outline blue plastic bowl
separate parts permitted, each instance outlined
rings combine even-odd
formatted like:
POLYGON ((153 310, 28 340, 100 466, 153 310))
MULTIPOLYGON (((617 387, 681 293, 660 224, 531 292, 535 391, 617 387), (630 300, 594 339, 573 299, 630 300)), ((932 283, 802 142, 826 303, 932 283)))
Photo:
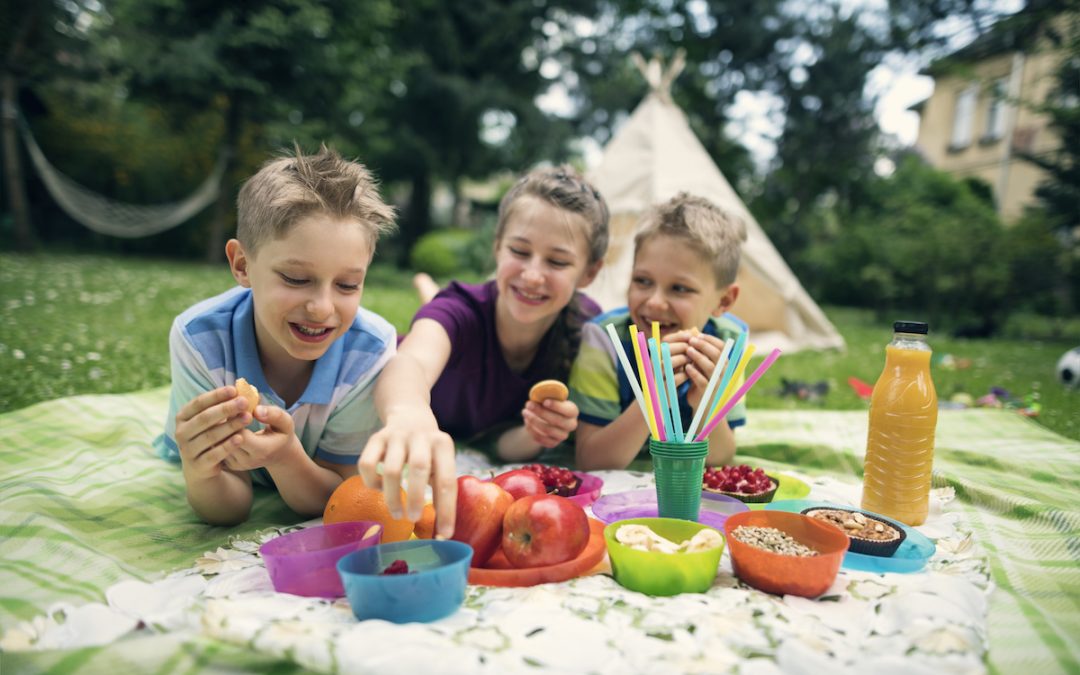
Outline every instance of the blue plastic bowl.
POLYGON ((397 623, 434 621, 454 613, 464 600, 469 568, 473 553, 472 546, 452 540, 427 540, 418 539, 379 545, 359 550, 342 557, 337 564, 347 598, 357 620, 381 619, 397 623), (381 574, 390 564, 399 559, 408 563, 410 574, 385 575, 381 574))

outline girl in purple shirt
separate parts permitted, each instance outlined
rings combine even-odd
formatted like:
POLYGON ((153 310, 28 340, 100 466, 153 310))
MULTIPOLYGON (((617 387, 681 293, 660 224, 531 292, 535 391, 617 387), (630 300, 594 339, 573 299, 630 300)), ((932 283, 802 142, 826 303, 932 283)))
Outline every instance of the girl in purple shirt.
POLYGON ((375 389, 376 406, 386 426, 370 438, 359 459, 359 471, 368 486, 383 487, 392 516, 419 519, 428 482, 432 484, 438 534, 447 538, 453 533, 456 498, 453 435, 462 440, 509 422, 516 422, 496 439, 497 453, 505 461, 523 461, 566 439, 577 426, 578 408, 570 401, 547 400, 542 404, 527 401, 528 387, 543 378, 565 381, 577 350, 582 324, 600 311, 597 305, 576 290, 589 284, 601 268, 608 241, 608 209, 600 194, 569 167, 533 171, 517 182, 500 202, 494 245, 496 268, 494 280, 482 285, 453 284, 421 308, 395 356, 385 368, 375 389), (406 505, 401 503, 402 469, 409 465, 406 505))

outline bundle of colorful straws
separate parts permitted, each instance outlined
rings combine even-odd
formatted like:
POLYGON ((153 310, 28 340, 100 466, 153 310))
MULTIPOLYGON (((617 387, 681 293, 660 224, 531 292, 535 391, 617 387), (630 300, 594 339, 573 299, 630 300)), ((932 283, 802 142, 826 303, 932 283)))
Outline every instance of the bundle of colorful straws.
POLYGON ((747 343, 748 330, 741 332, 737 339, 727 339, 719 359, 708 381, 707 386, 689 429, 684 433, 679 407, 669 343, 661 343, 659 322, 652 322, 652 338, 646 340, 645 333, 632 324, 628 327, 637 367, 638 379, 613 325, 608 323, 606 328, 639 406, 649 425, 651 436, 654 440, 684 443, 705 441, 717 425, 779 357, 780 349, 774 349, 740 387, 736 388, 755 349, 755 345, 747 343), (700 432, 695 434, 706 410, 710 411, 700 432))

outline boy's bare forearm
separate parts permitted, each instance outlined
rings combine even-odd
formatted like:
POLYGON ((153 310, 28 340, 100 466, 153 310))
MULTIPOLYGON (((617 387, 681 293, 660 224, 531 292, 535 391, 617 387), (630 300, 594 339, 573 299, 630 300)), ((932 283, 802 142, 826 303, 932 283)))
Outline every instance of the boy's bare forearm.
POLYGON ((185 477, 187 499, 194 512, 205 522, 212 525, 230 526, 246 521, 250 513, 252 501, 252 488, 250 482, 240 475, 225 470, 211 479, 196 480, 185 477))
POLYGON ((579 470, 616 470, 626 468, 636 457, 639 451, 650 435, 649 428, 637 406, 631 406, 604 428, 582 422, 577 432, 575 453, 576 465, 579 470))
POLYGON ((709 437, 709 453, 706 462, 707 466, 717 466, 729 464, 734 457, 736 450, 736 442, 734 432, 725 419, 718 424, 709 437))
POLYGON ((535 442, 524 426, 518 426, 507 431, 499 437, 496 446, 496 452, 499 458, 506 462, 520 462, 535 458, 543 448, 535 442))
POLYGON ((272 478, 282 498, 293 511, 305 516, 317 516, 323 514, 326 504, 333 492, 342 482, 342 475, 318 465, 305 453, 298 439, 296 439, 287 458, 275 464, 266 467, 272 478))

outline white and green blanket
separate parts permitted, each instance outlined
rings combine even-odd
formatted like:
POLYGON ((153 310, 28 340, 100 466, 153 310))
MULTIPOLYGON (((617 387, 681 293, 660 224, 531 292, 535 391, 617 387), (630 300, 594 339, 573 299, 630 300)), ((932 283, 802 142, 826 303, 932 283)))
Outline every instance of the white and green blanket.
MULTIPOLYGON (((595 672, 712 672, 931 671, 1076 672, 1080 664, 1080 446, 1007 411, 943 411, 939 421, 935 476, 935 512, 922 531, 938 542, 938 551, 924 573, 880 576, 843 571, 825 597, 817 601, 769 596, 744 587, 731 574, 726 554, 715 586, 706 594, 656 600, 623 590, 606 574, 528 589, 471 588, 462 611, 436 624, 400 626, 378 622, 355 622, 346 604, 272 594, 257 544, 300 522, 271 491, 258 494, 250 523, 232 530, 201 525, 185 503, 180 470, 154 457, 149 445, 166 412, 166 389, 134 394, 65 398, 0 416, 0 672, 16 672, 341 671, 513 672, 545 670, 595 672)), ((753 411, 750 425, 739 432, 741 458, 800 476, 811 485, 813 499, 856 501, 867 414, 858 412, 753 411)), ((606 492, 650 485, 648 473, 605 472, 606 492)), ((484 461, 466 452, 461 466, 480 472, 484 461)))

